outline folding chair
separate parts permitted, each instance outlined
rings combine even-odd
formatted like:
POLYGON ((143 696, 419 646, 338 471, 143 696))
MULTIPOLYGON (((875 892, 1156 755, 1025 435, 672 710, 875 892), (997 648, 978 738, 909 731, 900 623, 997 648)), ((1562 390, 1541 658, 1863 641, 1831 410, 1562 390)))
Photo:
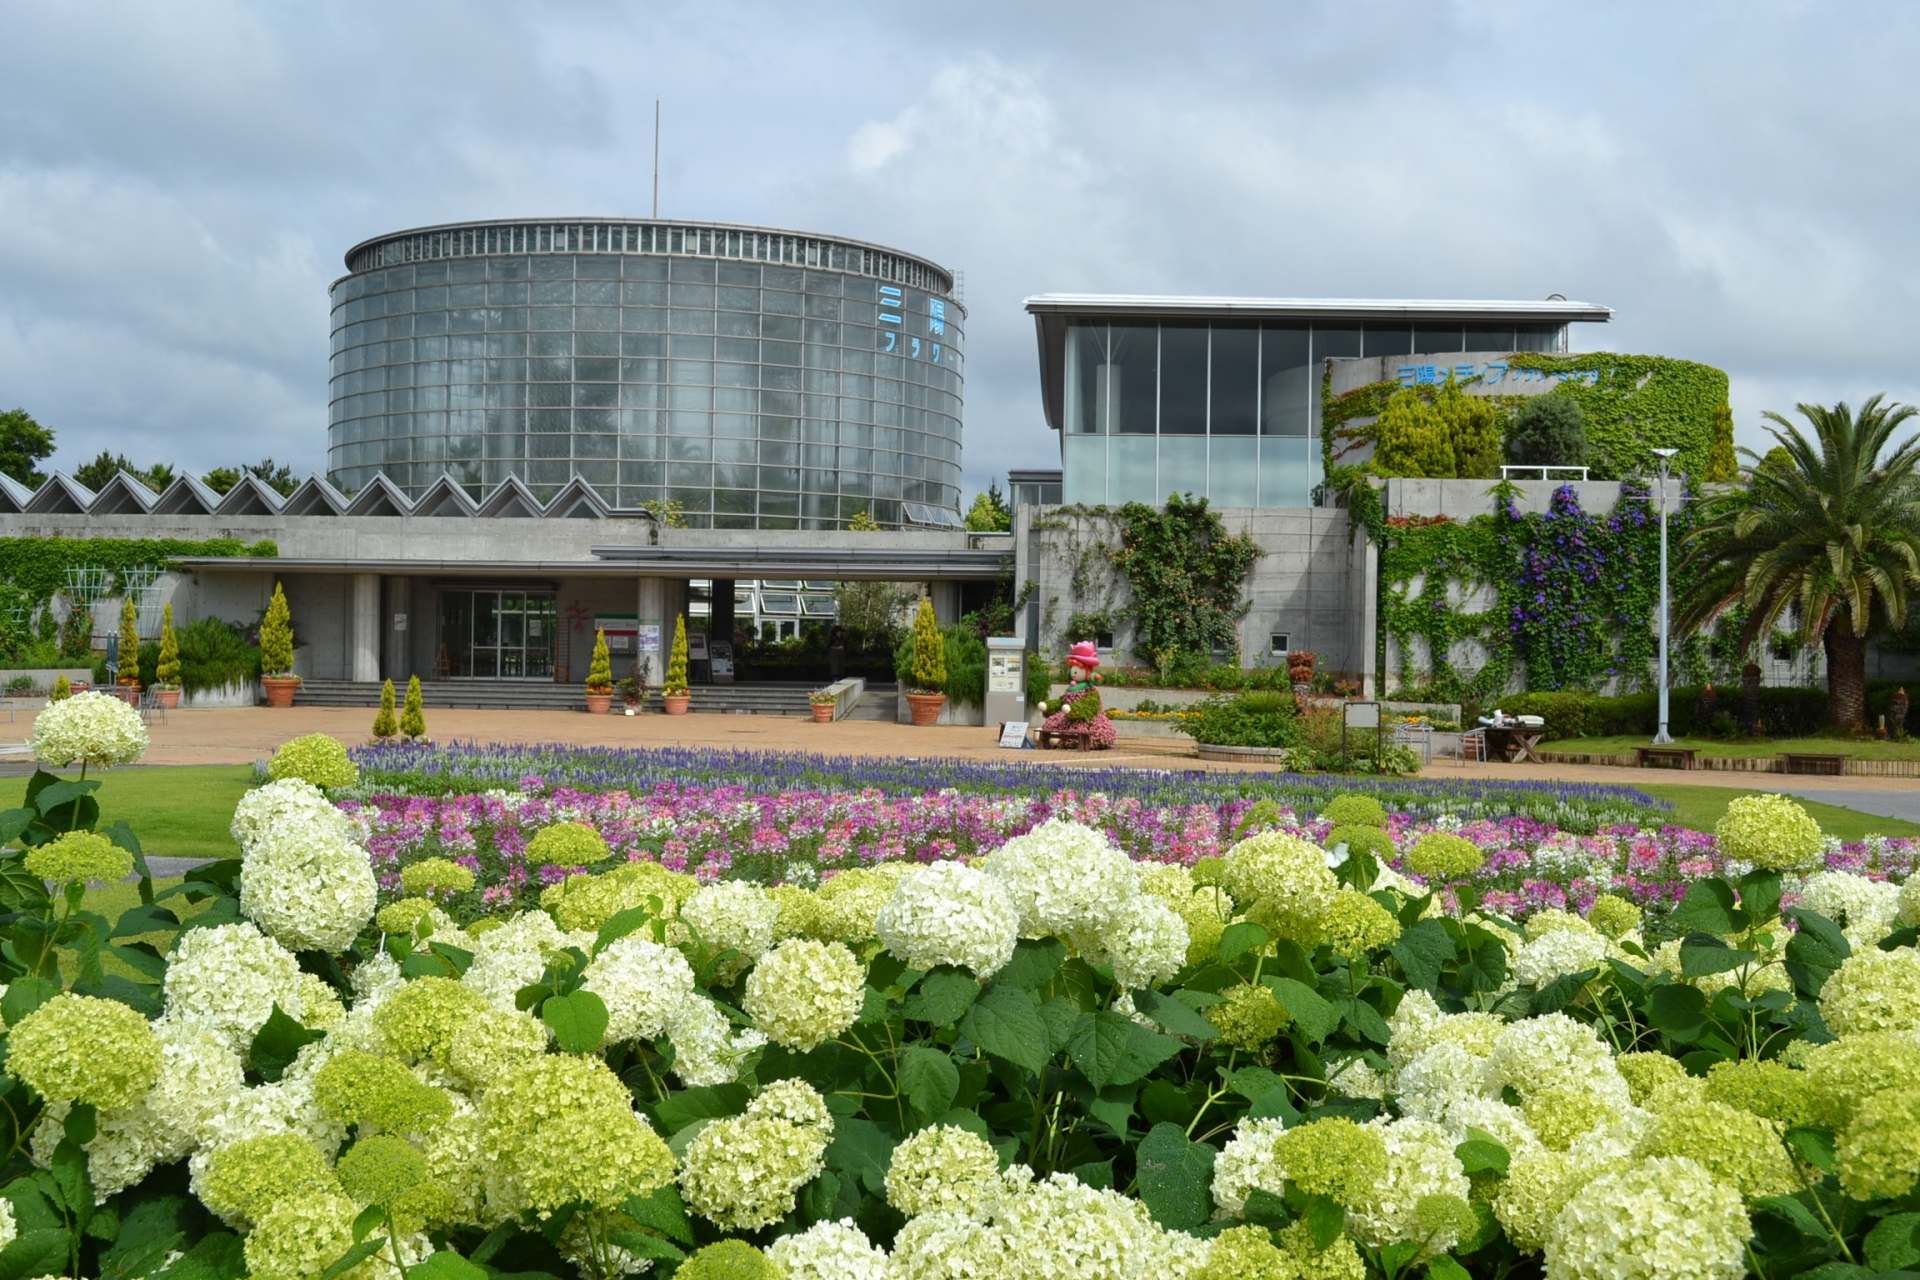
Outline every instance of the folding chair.
POLYGON ((1462 733, 1458 758, 1462 766, 1470 761, 1482 763, 1487 762, 1489 749, 1485 727, 1478 727, 1462 733))
POLYGON ((157 692, 151 689, 141 690, 139 697, 139 710, 142 720, 150 723, 157 718, 161 722, 167 722, 167 709, 158 699, 157 692))

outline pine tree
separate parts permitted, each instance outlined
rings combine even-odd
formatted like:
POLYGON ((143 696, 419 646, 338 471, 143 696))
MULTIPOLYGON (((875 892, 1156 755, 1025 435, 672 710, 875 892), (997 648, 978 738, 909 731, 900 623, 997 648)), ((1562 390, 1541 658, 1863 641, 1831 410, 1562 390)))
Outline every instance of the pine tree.
POLYGON ((417 741, 425 737, 427 730, 424 714, 422 690, 418 675, 410 676, 400 721, 400 731, 411 741, 417 741))
POLYGON ((130 594, 124 599, 119 630, 120 662, 118 680, 124 684, 138 684, 140 680, 139 655, 139 642, 136 610, 130 594))
POLYGON ((71 696, 71 687, 69 678, 62 672, 57 677, 50 691, 48 699, 50 703, 62 701, 71 696))
POLYGON ((162 629, 154 681, 159 688, 175 689, 180 686, 180 669, 178 639, 174 628, 172 606, 170 602, 163 608, 162 629))
POLYGON ((914 624, 912 677, 916 691, 943 694, 948 675, 945 658, 945 644, 930 599, 922 597, 914 624))
POLYGON ((597 630, 589 670, 585 684, 588 691, 597 694, 610 694, 613 686, 609 652, 603 630, 597 630))
POLYGON ((689 693, 688 674, 688 645, 684 615, 676 619, 676 630, 662 691, 664 696, 673 697, 685 696, 689 693))
POLYGON ((375 738, 383 741, 394 737, 399 731, 396 715, 396 696, 392 679, 386 679, 383 684, 379 707, 371 731, 375 738))
POLYGON ((289 610, 282 584, 276 582, 274 591, 260 629, 261 670, 268 678, 286 678, 292 675, 294 641, 289 610))

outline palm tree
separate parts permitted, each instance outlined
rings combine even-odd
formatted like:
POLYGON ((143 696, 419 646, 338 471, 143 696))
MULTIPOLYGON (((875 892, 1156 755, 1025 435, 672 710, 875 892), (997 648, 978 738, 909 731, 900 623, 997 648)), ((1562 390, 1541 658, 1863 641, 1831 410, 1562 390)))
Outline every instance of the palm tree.
POLYGON ((1793 614, 1804 643, 1822 642, 1826 654, 1831 724, 1855 732, 1864 725, 1867 641, 1873 632, 1904 627, 1911 592, 1920 585, 1920 437, 1910 438, 1882 458, 1896 429, 1915 416, 1914 406, 1883 402, 1877 393, 1854 414, 1847 404, 1796 406, 1814 434, 1774 412, 1765 413, 1778 446, 1764 459, 1744 448, 1743 489, 1713 501, 1682 552, 1677 577, 1684 587, 1676 618, 1682 627, 1702 627, 1736 604, 1748 609, 1747 638, 1770 633, 1783 615, 1793 614))

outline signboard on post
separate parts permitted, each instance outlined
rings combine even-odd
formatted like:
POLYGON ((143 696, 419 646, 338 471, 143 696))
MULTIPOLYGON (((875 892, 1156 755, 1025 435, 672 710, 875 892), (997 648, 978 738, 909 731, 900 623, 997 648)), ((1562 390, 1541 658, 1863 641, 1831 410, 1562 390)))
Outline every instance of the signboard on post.
POLYGON ((639 624, 636 629, 636 650, 643 653, 658 653, 661 645, 661 627, 657 624, 639 624))
POLYGON ((988 690, 995 693, 1015 693, 1023 690, 1023 654, 1018 651, 1005 652, 994 652, 989 655, 988 690))
POLYGON ((696 662, 705 661, 709 659, 708 638, 706 633, 701 631, 689 631, 687 636, 689 661, 696 662))

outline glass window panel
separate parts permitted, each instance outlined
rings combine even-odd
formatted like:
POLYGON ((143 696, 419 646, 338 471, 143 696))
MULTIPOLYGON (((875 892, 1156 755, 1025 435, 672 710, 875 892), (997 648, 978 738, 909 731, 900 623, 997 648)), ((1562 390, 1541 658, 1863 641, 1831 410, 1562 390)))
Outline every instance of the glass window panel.
POLYGON ((1102 394, 1101 380, 1110 374, 1107 364, 1107 327, 1103 325, 1076 325, 1068 326, 1065 342, 1064 420, 1066 433, 1070 435, 1103 433, 1106 428, 1106 396, 1102 394))
POLYGON ((1416 328, 1414 332, 1414 352, 1424 354, 1457 353, 1463 350, 1461 325, 1429 325, 1416 328))
POLYGON ((1156 430, 1157 394, 1158 335, 1157 325, 1116 325, 1110 327, 1109 350, 1110 384, 1107 420, 1110 433, 1132 435, 1152 435, 1156 430))
POLYGON ((1211 353, 1209 428, 1213 435, 1254 435, 1257 429, 1258 396, 1260 384, 1260 332, 1256 327, 1216 327, 1212 330, 1211 353))
POLYGON ((1222 438, 1217 435, 1210 441, 1208 469, 1208 498, 1213 505, 1221 507, 1253 507, 1257 505, 1257 442, 1250 438, 1222 438))
POLYGON ((1311 454, 1317 448, 1310 441, 1268 437, 1260 442, 1259 476, 1260 480, 1259 505, 1263 507, 1305 508, 1311 506, 1311 491, 1317 480, 1317 461, 1311 454))
POLYGON ((1191 436, 1176 438, 1162 436, 1159 450, 1157 488, 1162 492, 1152 501, 1157 502, 1175 493, 1203 496, 1206 490, 1208 475, 1208 442, 1204 439, 1191 436))
POLYGON ((1309 401, 1316 386, 1309 363, 1309 331, 1304 326, 1263 328, 1261 362, 1262 434, 1273 436, 1304 436, 1308 433, 1309 401))
POLYGON ((1464 350, 1475 352, 1509 352, 1514 350, 1515 326, 1467 325, 1464 330, 1464 350))
POLYGON ((1407 325, 1371 324, 1364 325, 1364 341, 1363 354, 1367 356, 1394 355, 1408 355, 1413 353, 1413 339, 1411 331, 1407 325))
POLYGON ((1109 459, 1109 502, 1117 504, 1132 501, 1138 501, 1157 506, 1165 500, 1156 475, 1156 439, 1133 436, 1110 440, 1111 452, 1109 459))

